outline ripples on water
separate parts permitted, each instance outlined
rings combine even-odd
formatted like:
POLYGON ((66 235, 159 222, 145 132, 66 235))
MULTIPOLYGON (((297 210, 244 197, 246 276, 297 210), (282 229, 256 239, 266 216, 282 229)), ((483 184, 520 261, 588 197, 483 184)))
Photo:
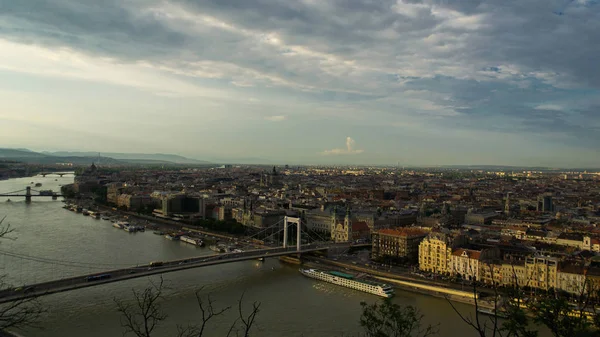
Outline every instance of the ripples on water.
MULTIPOLYGON (((257 320, 258 336, 307 336, 326 337, 359 332, 360 301, 372 302, 378 300, 375 296, 306 278, 298 273, 297 267, 280 264, 277 260, 268 259, 264 262, 249 261, 183 271, 164 275, 165 284, 168 288, 163 308, 168 312, 169 318, 156 336, 175 336, 176 325, 197 321, 198 313, 194 292, 200 289, 202 295, 210 294, 218 306, 236 305, 241 294, 245 293, 245 303, 249 309, 253 301, 261 301, 261 311, 257 320)), ((14 284, 32 283, 154 261, 213 254, 210 250, 167 240, 149 231, 142 233, 129 233, 113 228, 109 221, 93 219, 62 209, 63 202, 37 198, 30 204, 14 198, 9 204, 0 198, 0 216, 7 215, 7 221, 15 228, 14 239, 0 242, 0 267, 14 284), (31 260, 6 256, 2 252, 31 256, 31 260), (33 260, 40 258, 58 261, 52 264, 33 260)), ((41 301, 49 310, 40 324, 46 329, 26 331, 25 335, 29 337, 102 337, 122 335, 118 315, 115 310, 114 298, 131 298, 131 288, 144 289, 151 280, 158 281, 159 277, 148 277, 42 297, 41 301)), ((398 291, 394 301, 419 307, 431 322, 442 322, 440 336, 474 336, 471 331, 457 323, 457 318, 445 300, 398 291)), ((58 185, 72 182, 72 177, 57 178, 48 176, 0 181, 0 192, 22 189, 32 181, 44 183, 41 189, 60 190, 58 185)), ((232 313, 215 319, 206 337, 223 337, 234 317, 232 313)))

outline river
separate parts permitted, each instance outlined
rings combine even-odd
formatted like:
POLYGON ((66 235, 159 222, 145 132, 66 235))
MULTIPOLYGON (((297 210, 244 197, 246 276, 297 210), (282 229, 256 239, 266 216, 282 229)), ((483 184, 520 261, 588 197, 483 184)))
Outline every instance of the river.
MULTIPOLYGON (((210 295, 218 307, 234 305, 244 293, 244 306, 249 309, 255 300, 261 304, 254 335, 267 337, 284 336, 357 336, 360 331, 359 320, 362 300, 369 303, 379 300, 374 296, 306 278, 299 274, 296 267, 283 264, 275 259, 267 259, 264 263, 257 261, 240 262, 177 272, 163 275, 164 284, 168 287, 162 307, 169 316, 154 336, 176 336, 176 327, 198 321, 199 313, 194 294, 197 290, 202 296, 210 295)), ((0 196, 0 218, 4 216, 14 230, 10 239, 0 240, 0 267, 10 283, 16 285, 33 283, 155 261, 213 254, 209 249, 196 247, 177 241, 170 241, 149 231, 141 233, 129 233, 112 227, 110 221, 90 218, 62 209, 63 202, 46 197, 33 199, 28 205, 23 198, 12 198, 11 202, 0 196)), ((132 299, 132 289, 143 289, 153 282, 159 282, 160 277, 147 277, 41 297, 40 301, 47 310, 39 323, 44 329, 28 329, 20 333, 27 337, 93 337, 122 336, 122 330, 114 299, 132 299)), ((476 336, 474 332, 461 321, 445 300, 398 290, 393 300, 398 303, 417 307, 421 310, 427 323, 439 323, 440 336, 476 336)), ((40 182, 44 186, 31 188, 59 190, 59 185, 72 183, 74 176, 39 176, 0 181, 0 193, 23 189, 32 182, 40 182)), ((235 314, 232 310, 227 314, 214 319, 205 335, 209 337, 224 337, 235 314)), ((472 307, 456 304, 461 311, 472 311, 472 307)))

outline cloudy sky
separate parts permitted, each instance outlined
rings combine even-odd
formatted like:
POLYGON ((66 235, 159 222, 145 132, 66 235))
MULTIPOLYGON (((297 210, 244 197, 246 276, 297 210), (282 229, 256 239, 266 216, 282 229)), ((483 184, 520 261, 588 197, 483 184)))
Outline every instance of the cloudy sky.
POLYGON ((600 4, 598 0, 420 0, 80 0, 0 0, 0 147, 23 147, 39 150, 78 150, 123 152, 175 153, 201 159, 255 157, 282 163, 334 163, 424 165, 447 164, 485 164, 567 166, 600 166, 600 4))

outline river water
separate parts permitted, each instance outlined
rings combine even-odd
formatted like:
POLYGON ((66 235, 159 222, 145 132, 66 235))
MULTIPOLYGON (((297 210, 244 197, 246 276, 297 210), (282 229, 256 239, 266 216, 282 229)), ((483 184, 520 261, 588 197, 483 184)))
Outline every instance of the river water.
MULTIPOLYGON (((284 336, 357 336, 359 332, 360 302, 365 301, 370 303, 378 300, 375 296, 306 278, 299 274, 296 267, 283 264, 275 259, 268 259, 264 262, 248 261, 182 271, 163 275, 164 284, 168 287, 162 307, 169 316, 154 336, 176 336, 177 326, 198 322, 199 312, 194 294, 197 290, 202 297, 210 294, 217 307, 236 306, 240 296, 244 293, 244 306, 249 309, 255 300, 261 304, 254 335, 267 337, 284 336)), ((129 233, 112 227, 111 222, 87 217, 62 209, 63 202, 49 198, 34 198, 30 204, 25 203, 24 198, 12 198, 10 203, 0 196, 0 218, 4 216, 14 230, 10 239, 0 240, 0 267, 10 283, 17 285, 27 284, 156 261, 212 254, 209 249, 196 247, 177 241, 170 241, 149 231, 141 233, 129 233)), ((42 297, 41 301, 47 310, 40 323, 43 329, 29 329, 20 333, 27 337, 93 337, 122 336, 122 330, 114 299, 132 299, 132 289, 142 289, 161 279, 155 276, 119 282, 42 297)), ((475 336, 474 332, 462 323, 445 300, 398 290, 393 300, 398 303, 416 306, 425 316, 425 322, 439 324, 440 336, 475 336)), ((72 183, 74 176, 39 176, 0 181, 0 193, 23 189, 32 182, 40 182, 44 186, 33 189, 60 189, 59 185, 72 183)), ((227 315, 220 316, 211 323, 205 336, 223 337, 236 316, 231 310, 227 315)), ((458 304, 460 311, 472 311, 471 307, 458 304)))

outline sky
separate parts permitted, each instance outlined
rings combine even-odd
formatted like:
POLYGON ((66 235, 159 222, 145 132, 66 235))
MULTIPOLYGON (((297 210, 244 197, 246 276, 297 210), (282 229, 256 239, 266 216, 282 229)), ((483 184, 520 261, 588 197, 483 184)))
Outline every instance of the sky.
POLYGON ((32 150, 169 153, 207 160, 242 160, 250 158, 285 164, 507 165, 569 167, 600 167, 600 0, 421 0, 22 0, 0 0, 0 147, 28 148, 32 150))

